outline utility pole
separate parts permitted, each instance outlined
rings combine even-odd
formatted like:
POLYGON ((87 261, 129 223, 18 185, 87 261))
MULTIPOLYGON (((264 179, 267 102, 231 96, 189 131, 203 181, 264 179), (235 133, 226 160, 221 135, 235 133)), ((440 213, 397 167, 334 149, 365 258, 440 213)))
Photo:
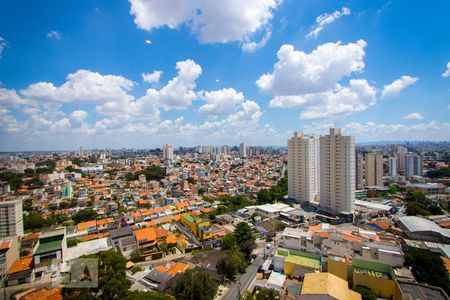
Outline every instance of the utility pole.
POLYGON ((239 279, 239 276, 237 280, 238 294, 238 300, 242 299, 241 298, 241 292, 240 287, 241 287, 239 279))

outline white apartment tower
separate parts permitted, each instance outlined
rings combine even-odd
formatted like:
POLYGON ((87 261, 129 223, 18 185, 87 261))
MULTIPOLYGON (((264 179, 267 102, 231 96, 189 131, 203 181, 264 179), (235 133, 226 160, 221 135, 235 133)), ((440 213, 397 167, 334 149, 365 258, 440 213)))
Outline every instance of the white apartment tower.
POLYGON ((331 128, 329 134, 320 137, 320 203, 324 208, 329 210, 334 213, 345 212, 350 213, 354 213, 355 191, 355 140, 353 136, 346 136, 341 134, 341 130, 337 128, 331 128))
POLYGON ((17 236, 24 236, 23 222, 22 199, 16 198, 11 200, 7 199, 0 201, 0 237, 17 236))
POLYGON ((174 159, 174 155, 173 146, 169 144, 164 144, 163 147, 163 160, 170 160, 170 161, 174 159))
POLYGON ((413 153, 407 153, 405 157, 405 175, 410 177, 413 176, 417 175, 418 176, 422 176, 422 160, 421 156, 413 153))
POLYGON ((365 185, 368 186, 376 186, 380 187, 384 186, 383 177, 383 155, 381 154, 373 153, 369 153, 366 155, 365 164, 365 185))
POLYGON ((397 176, 397 159, 394 157, 389 157, 388 163, 389 171, 389 176, 393 176, 391 177, 397 176))
POLYGON ((319 192, 318 155, 319 149, 319 139, 313 136, 304 135, 300 132, 295 132, 293 137, 288 140, 288 197, 297 201, 295 202, 315 202, 318 200, 319 192))
POLYGON ((364 185, 363 178, 364 171, 363 170, 364 161, 362 153, 357 153, 356 156, 356 189, 358 190, 362 190, 364 185))
POLYGON ((246 147, 244 143, 240 143, 239 148, 239 153, 241 158, 243 158, 247 157, 246 147))

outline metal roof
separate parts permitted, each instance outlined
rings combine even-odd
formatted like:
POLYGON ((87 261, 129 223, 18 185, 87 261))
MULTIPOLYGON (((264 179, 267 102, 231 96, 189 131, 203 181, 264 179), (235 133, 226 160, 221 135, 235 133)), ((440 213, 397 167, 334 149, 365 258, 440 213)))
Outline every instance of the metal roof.
POLYGON ((403 217, 399 217, 398 219, 408 231, 415 233, 420 232, 431 232, 439 234, 445 237, 450 238, 450 234, 446 229, 442 228, 435 223, 429 220, 422 218, 414 216, 405 216, 403 217))

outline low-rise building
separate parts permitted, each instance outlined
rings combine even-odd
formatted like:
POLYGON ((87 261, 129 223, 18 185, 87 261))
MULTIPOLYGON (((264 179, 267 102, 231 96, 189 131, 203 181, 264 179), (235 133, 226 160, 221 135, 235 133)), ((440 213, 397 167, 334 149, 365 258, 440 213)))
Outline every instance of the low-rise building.
POLYGON ((67 252, 66 233, 66 227, 58 228, 41 232, 39 239, 35 246, 33 250, 33 255, 35 267, 35 272, 38 277, 44 272, 51 270, 52 264, 59 264, 63 262, 65 258, 67 252))
POLYGON ((3 280, 6 276, 9 270, 15 261, 19 259, 19 244, 17 235, 12 237, 2 238, 0 240, 0 284, 3 284, 3 280))
POLYGON ((347 281, 334 275, 330 273, 311 273, 305 275, 302 287, 300 299, 309 300, 334 299, 341 300, 361 300, 362 298, 360 294, 349 289, 347 281))
POLYGON ((210 220, 201 218, 190 214, 183 214, 180 220, 183 225, 190 229, 190 230, 195 236, 199 241, 203 241, 210 240, 213 238, 213 233, 211 227, 210 220))

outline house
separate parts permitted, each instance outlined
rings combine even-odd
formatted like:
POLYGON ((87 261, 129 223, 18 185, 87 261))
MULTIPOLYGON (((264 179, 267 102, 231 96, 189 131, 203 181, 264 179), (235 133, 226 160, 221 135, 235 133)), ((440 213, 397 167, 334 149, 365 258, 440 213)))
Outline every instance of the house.
POLYGON ((300 299, 317 300, 326 299, 349 300, 360 300, 362 299, 360 294, 349 289, 347 281, 344 280, 332 274, 328 273, 310 273, 306 274, 303 282, 300 299))
POLYGON ((34 260, 36 277, 40 277, 42 273, 51 270, 51 265, 57 263, 62 263, 64 260, 67 252, 66 233, 66 227, 60 227, 52 230, 42 231, 38 241, 35 246, 33 250, 33 256, 34 260))
POLYGON ((11 268, 15 261, 19 259, 19 247, 18 236, 2 238, 0 240, 0 284, 3 284, 3 279, 7 274, 8 270, 11 268))
POLYGON ((163 252, 159 248, 156 240, 157 236, 154 228, 143 228, 135 231, 135 235, 140 254, 143 257, 148 257, 152 258, 158 256, 162 256, 163 252))
POLYGON ((31 282, 34 278, 33 263, 33 257, 26 257, 15 261, 11 267, 8 272, 8 276, 6 286, 12 286, 31 282))
POLYGON ((128 227, 123 227, 112 230, 109 236, 110 243, 116 250, 121 252, 125 257, 129 257, 132 251, 137 248, 136 238, 134 233, 131 228, 127 226, 128 227))
POLYGON ((210 220, 206 219, 203 219, 196 216, 192 216, 191 214, 183 214, 180 220, 183 225, 190 229, 190 230, 195 236, 199 241, 203 241, 210 240, 213 238, 213 233, 211 227, 210 220))

